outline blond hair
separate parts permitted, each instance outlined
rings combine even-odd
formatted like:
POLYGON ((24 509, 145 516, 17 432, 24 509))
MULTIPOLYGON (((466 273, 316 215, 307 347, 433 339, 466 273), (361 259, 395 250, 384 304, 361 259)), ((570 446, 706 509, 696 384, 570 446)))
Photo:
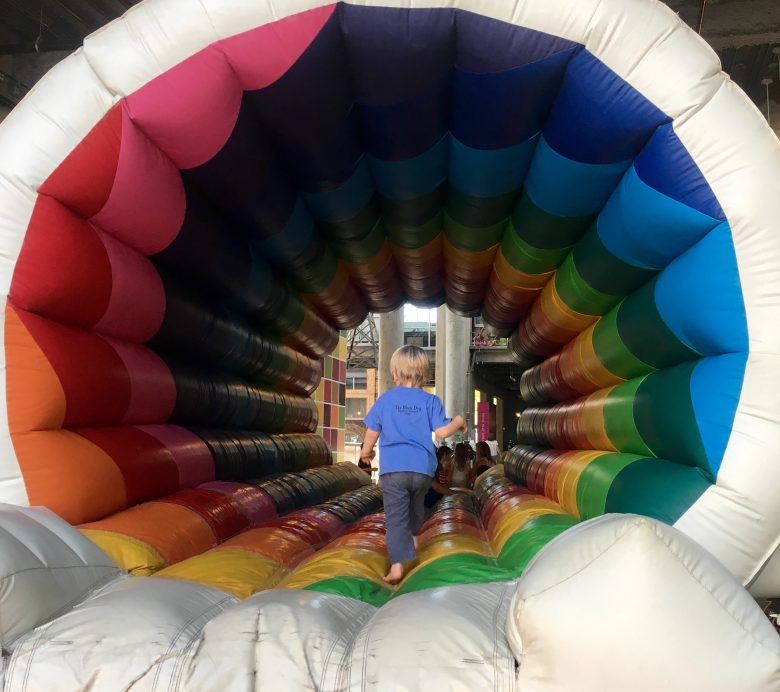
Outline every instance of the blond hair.
POLYGON ((421 388, 428 380, 430 376, 428 357, 423 349, 410 345, 405 345, 396 350, 390 358, 390 368, 392 376, 396 384, 406 384, 421 388))

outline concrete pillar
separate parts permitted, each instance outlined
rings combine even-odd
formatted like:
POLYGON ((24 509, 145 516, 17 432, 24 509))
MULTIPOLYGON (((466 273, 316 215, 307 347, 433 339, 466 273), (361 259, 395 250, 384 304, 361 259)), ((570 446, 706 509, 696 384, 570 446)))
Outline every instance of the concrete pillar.
POLYGON ((375 403, 378 396, 377 386, 378 387, 377 369, 371 368, 366 370, 366 375, 367 407, 370 408, 375 403))
POLYGON ((436 338, 435 365, 435 390, 436 394, 443 402, 445 401, 446 381, 446 351, 447 347, 446 332, 446 321, 447 309, 444 304, 437 309, 436 338))
POLYGON ((468 391, 467 376, 470 360, 471 319, 458 316, 446 309, 445 329, 446 351, 445 371, 446 385, 444 402, 447 415, 454 416, 459 414, 467 418, 467 425, 472 428, 473 422, 467 417, 473 404, 469 405, 469 397, 473 398, 473 393, 468 391))
POLYGON ((382 394, 395 386, 390 369, 390 359, 395 350, 404 344, 404 335, 403 306, 393 312, 380 314, 378 327, 379 333, 379 357, 378 379, 379 389, 378 394, 382 394))

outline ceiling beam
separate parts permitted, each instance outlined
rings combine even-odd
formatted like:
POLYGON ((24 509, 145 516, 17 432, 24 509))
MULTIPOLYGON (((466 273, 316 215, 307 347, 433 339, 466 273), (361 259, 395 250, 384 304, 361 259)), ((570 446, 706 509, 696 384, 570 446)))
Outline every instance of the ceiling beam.
POLYGON ((19 102, 29 90, 29 88, 11 76, 1 71, 0 72, 0 101, 12 107, 19 103, 19 102))
POLYGON ((717 36, 705 35, 707 42, 712 46, 714 50, 719 51, 729 48, 736 48, 744 46, 749 46, 769 44, 776 44, 780 45, 780 25, 775 29, 760 33, 725 33, 717 36))
MULTIPOLYGON (((780 4, 775 0, 724 0, 717 2, 710 0, 703 8, 701 35, 716 50, 736 46, 772 43, 780 41, 780 4)), ((700 1, 694 7, 686 11, 681 8, 680 15, 687 21, 696 22, 702 6, 700 1)))
POLYGON ((100 6, 103 13, 112 18, 122 15, 129 9, 141 0, 97 0, 96 4, 100 6))
MULTIPOLYGON (((61 0, 47 0, 42 6, 45 12, 48 7, 54 6, 60 9, 63 15, 70 18, 71 21, 88 31, 90 27, 89 23, 68 4, 63 3, 61 0)), ((89 3, 84 3, 79 6, 85 9, 94 11, 94 7, 89 3)))
POLYGON ((57 17, 48 12, 43 0, 34 3, 27 0, 2 0, 2 4, 8 7, 3 10, 5 15, 4 19, 7 29, 11 29, 18 37, 26 39, 18 42, 23 43, 34 43, 40 33, 41 39, 48 36, 60 39, 75 40, 78 36, 78 29, 74 32, 72 22, 64 21, 57 21, 57 17))
POLYGON ((11 55, 37 53, 57 52, 62 51, 71 52, 82 46, 82 41, 68 40, 41 40, 36 48, 35 42, 7 44, 0 44, 0 55, 11 55))

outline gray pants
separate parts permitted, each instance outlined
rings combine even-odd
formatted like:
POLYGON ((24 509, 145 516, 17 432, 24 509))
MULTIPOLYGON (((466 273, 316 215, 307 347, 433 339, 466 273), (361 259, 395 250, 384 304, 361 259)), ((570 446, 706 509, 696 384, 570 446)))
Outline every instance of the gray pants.
POLYGON ((424 498, 433 480, 430 476, 413 472, 396 472, 380 475, 380 483, 382 490, 387 529, 386 542, 391 564, 403 562, 413 559, 416 554, 412 538, 418 533, 424 518, 424 498))

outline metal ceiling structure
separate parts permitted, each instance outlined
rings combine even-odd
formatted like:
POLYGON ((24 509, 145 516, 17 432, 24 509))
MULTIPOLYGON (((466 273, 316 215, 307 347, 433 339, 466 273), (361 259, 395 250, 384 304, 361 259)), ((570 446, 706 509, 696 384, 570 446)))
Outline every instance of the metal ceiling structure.
POLYGON ((84 37, 120 16, 141 0, 0 0, 0 54, 40 53, 51 51, 73 51, 82 44, 84 37))
MULTIPOLYGON (((772 54, 772 48, 780 44, 780 3, 775 0, 665 0, 666 4, 680 14, 681 18, 696 29, 701 24, 701 33, 718 51, 726 71, 759 103, 765 96, 761 81, 767 77, 775 79, 771 88, 776 99, 780 101, 780 78, 777 67, 777 55, 772 54)), ((73 50, 80 46, 84 37, 122 14, 141 0, 0 0, 0 56, 73 50)))
POLYGON ((501 350, 474 349, 473 354, 473 371, 476 377, 498 389, 506 390, 515 394, 519 394, 519 382, 523 369, 513 359, 507 350, 501 350))
POLYGON ((378 333, 373 314, 369 313, 365 320, 357 327, 348 331, 347 367, 361 369, 376 369, 378 360, 378 333))

